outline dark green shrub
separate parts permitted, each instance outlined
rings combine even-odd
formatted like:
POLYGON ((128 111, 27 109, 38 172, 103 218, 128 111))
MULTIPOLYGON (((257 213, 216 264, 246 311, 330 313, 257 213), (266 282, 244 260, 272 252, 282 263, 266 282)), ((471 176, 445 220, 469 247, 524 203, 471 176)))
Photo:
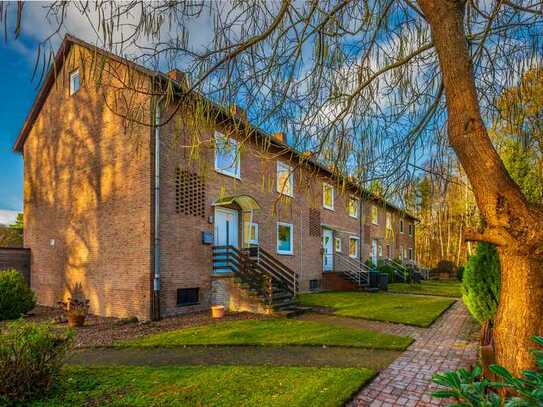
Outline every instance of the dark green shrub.
MULTIPOLYGON (((517 378, 504 368, 498 365, 491 365, 488 369, 499 378, 501 382, 492 382, 481 376, 483 370, 478 366, 472 371, 461 369, 451 372, 437 374, 432 378, 435 383, 444 387, 444 389, 434 392, 433 396, 439 398, 452 398, 459 403, 454 406, 499 407, 516 407, 543 406, 543 351, 537 350, 534 354, 538 370, 534 371, 524 371, 522 377, 517 378), (500 396, 497 392, 501 387, 509 390, 505 396, 500 396)), ((543 337, 535 337, 534 341, 543 347, 543 337)))
POLYGON ((379 259, 378 264, 377 271, 381 273, 385 273, 388 275, 388 279, 389 283, 396 282, 397 279, 398 281, 398 277, 395 275, 394 268, 390 265, 379 259))
POLYGON ((15 319, 28 312, 33 309, 36 303, 34 294, 30 288, 29 288, 21 274, 15 270, 9 269, 10 270, 0 271, 0 320, 15 319))
POLYGON ((476 254, 470 257, 464 271, 462 285, 463 300, 471 314, 481 323, 493 318, 496 312, 499 297, 500 275, 500 267, 498 255, 496 248, 492 245, 487 243, 478 243, 476 254))
POLYGON ((464 280, 463 279, 464 270, 464 266, 459 266, 457 269, 457 279, 460 281, 464 280))
POLYGON ((72 331, 55 329, 47 324, 41 324, 31 323, 21 320, 9 323, 0 333, 0 405, 15 405, 47 393, 57 378, 64 360, 65 355, 71 344, 73 335, 72 331))

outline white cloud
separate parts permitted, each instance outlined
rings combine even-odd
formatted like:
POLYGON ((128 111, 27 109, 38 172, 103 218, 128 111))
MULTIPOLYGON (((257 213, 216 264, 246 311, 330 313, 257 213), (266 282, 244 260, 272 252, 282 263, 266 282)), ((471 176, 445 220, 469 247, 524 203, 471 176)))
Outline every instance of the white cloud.
POLYGON ((0 224, 7 225, 14 223, 16 219, 19 212, 18 211, 4 210, 0 209, 0 224))

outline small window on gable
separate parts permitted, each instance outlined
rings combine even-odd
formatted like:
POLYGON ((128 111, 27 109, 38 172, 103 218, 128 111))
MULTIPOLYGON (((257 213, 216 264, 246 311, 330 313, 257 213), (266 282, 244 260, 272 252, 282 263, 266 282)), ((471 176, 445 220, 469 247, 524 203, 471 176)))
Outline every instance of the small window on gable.
POLYGON ((359 254, 359 239, 356 237, 350 237, 349 240, 349 256, 352 258, 358 258, 359 254))
POLYGON ((378 209, 376 205, 372 205, 371 210, 371 221, 373 224, 378 225, 378 209))
POLYGON ((335 250, 337 253, 341 253, 342 251, 342 245, 341 238, 337 237, 334 239, 335 243, 335 250))
POLYGON ((193 288, 185 288, 177 289, 177 306, 184 306, 195 305, 199 303, 199 287, 193 288))
POLYGON ((291 197, 293 196, 294 188, 294 176, 292 167, 279 161, 277 163, 277 192, 287 195, 291 197))
POLYGON ((355 197, 351 196, 348 201, 348 215, 354 218, 358 218, 359 216, 359 199, 355 197))
POLYGON ((334 210, 334 188, 333 186, 326 183, 323 183, 323 207, 330 210, 334 210))
POLYGON ((400 219, 400 233, 404 233, 404 224, 403 219, 400 219))
POLYGON ((76 70, 70 73, 70 95, 72 95, 78 92, 80 88, 80 74, 79 69, 76 70))
POLYGON ((226 175, 240 179, 240 159, 239 155, 238 142, 234 139, 226 137, 223 133, 215 131, 215 170, 220 173, 226 175))

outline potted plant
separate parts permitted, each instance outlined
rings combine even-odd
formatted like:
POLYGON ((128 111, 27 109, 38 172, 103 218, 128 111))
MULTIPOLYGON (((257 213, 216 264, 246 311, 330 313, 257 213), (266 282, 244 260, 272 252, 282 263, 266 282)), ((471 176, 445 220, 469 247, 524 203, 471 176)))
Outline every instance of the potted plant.
POLYGON ((225 313, 225 307, 222 305, 212 305, 211 309, 212 311, 212 318, 217 319, 223 318, 225 313))
POLYGON ((88 314, 89 304, 89 300, 83 300, 68 298, 67 302, 59 302, 59 304, 62 308, 66 316, 68 323, 69 327, 80 327, 84 325, 86 317, 88 314))

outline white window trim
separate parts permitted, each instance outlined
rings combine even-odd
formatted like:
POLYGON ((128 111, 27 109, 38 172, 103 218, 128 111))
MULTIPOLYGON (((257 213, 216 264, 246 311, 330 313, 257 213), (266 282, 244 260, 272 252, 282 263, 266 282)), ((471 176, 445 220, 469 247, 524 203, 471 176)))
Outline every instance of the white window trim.
POLYGON ((404 234, 404 224, 403 219, 400 219, 400 224, 399 226, 401 235, 402 234, 404 234))
POLYGON ((241 162, 238 141, 223 134, 218 131, 215 131, 214 136, 215 141, 214 156, 214 163, 215 171, 219 173, 233 178, 240 179, 240 174, 241 162), (219 136, 225 139, 227 143, 231 144, 236 146, 236 163, 234 171, 229 171, 229 169, 222 169, 218 167, 217 158, 217 148, 216 141, 219 136))
POLYGON ((277 161, 276 184, 277 192, 287 196, 294 197, 294 173, 292 167, 289 165, 280 161, 277 161), (288 178, 289 182, 285 185, 279 185, 279 172, 280 168, 283 170, 288 170, 288 178))
POLYGON ((372 207, 370 211, 371 223, 375 225, 379 225, 379 213, 378 208, 376 205, 372 205, 372 207), (376 219, 374 222, 373 215, 374 207, 377 214, 376 219))
POLYGON ((258 244, 259 242, 259 227, 258 223, 252 222, 249 225, 249 235, 247 239, 247 243, 252 244, 258 244), (251 229, 253 226, 255 229, 255 239, 250 239, 251 229))
POLYGON ((334 245, 335 250, 337 253, 341 253, 342 251, 342 243, 341 238, 337 237, 335 237, 334 240, 334 245), (338 244, 339 242, 339 246, 338 244))
POLYGON ((360 202, 359 198, 354 196, 350 196, 349 198, 349 202, 348 211, 350 211, 350 203, 353 199, 356 203, 355 209, 356 211, 355 215, 349 214, 350 217, 357 219, 359 218, 360 206, 360 202))
POLYGON ((404 250, 403 246, 400 246, 400 251, 399 256, 400 254, 400 259, 403 260, 404 258, 404 250))
POLYGON ((359 237, 355 236, 350 236, 349 239, 349 257, 354 258, 359 258, 360 250, 360 241, 359 237), (351 255, 350 250, 350 242, 351 240, 355 240, 357 243, 355 247, 356 249, 356 253, 355 255, 351 255))
POLYGON ((335 188, 331 185, 327 183, 323 183, 322 194, 323 208, 334 211, 335 192, 335 188), (327 205, 325 201, 326 201, 325 196, 326 198, 325 191, 327 187, 331 188, 332 192, 332 205, 330 206, 327 205))
POLYGON ((276 229, 276 250, 277 254, 286 255, 293 255, 294 251, 294 228, 293 224, 286 223, 282 222, 277 222, 276 229), (279 247, 279 226, 288 226, 290 229, 290 246, 291 250, 289 251, 280 250, 279 247))
POLYGON ((77 70, 72 71, 69 76, 69 84, 70 96, 75 94, 80 90, 81 84, 81 77, 79 69, 75 69, 77 70), (79 78, 79 85, 77 89, 74 89, 73 84, 73 79, 76 74, 79 78))
POLYGON ((383 257, 383 247, 382 243, 379 243, 378 246, 378 257, 383 257))

